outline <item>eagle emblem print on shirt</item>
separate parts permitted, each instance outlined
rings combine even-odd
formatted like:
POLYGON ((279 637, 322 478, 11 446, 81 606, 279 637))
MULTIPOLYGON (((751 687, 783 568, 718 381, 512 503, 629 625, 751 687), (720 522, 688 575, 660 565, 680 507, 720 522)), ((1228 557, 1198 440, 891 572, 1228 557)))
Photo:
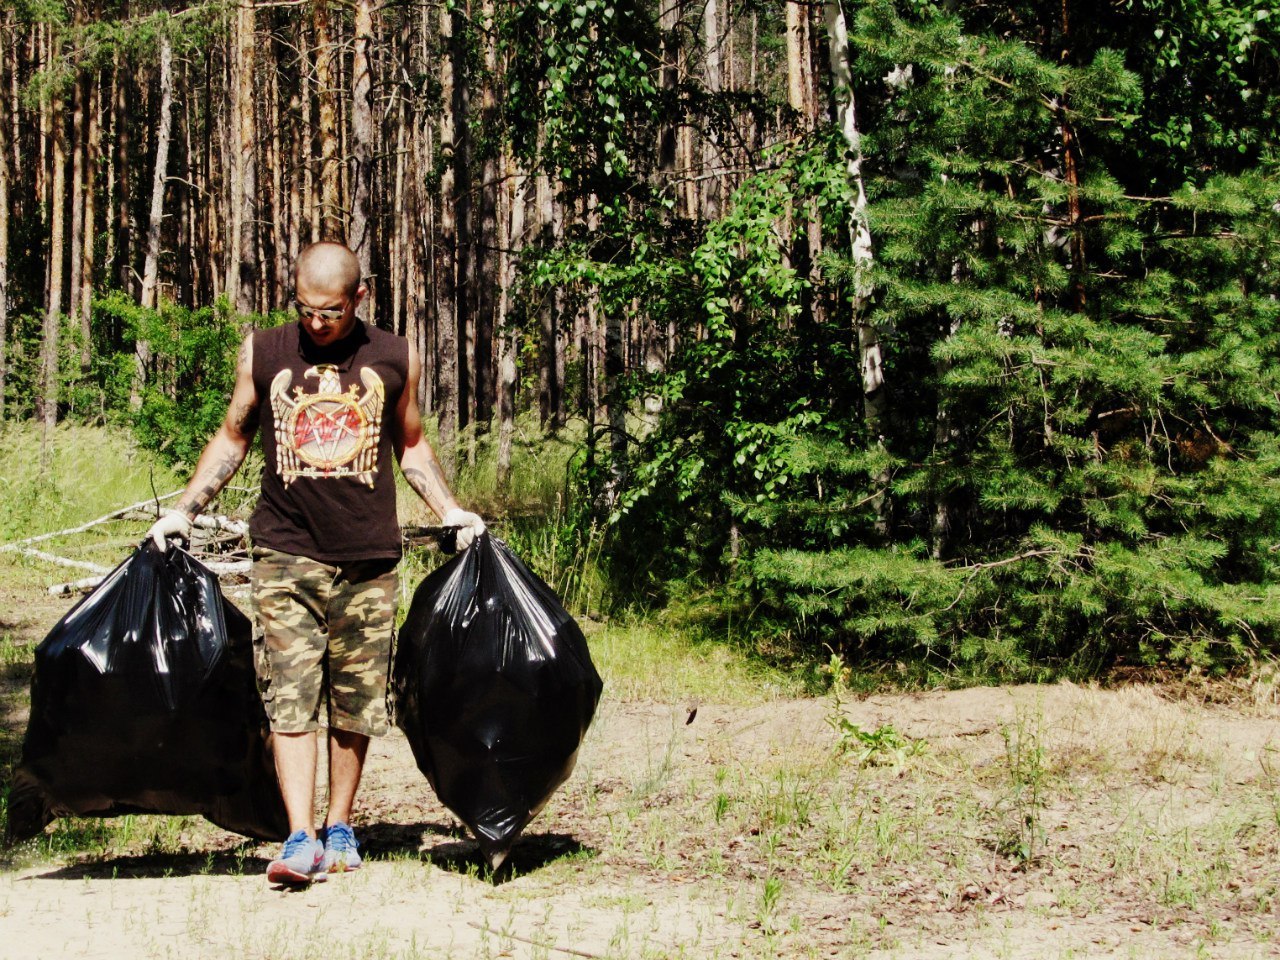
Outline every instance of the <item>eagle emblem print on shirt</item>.
POLYGON ((289 391, 293 376, 290 369, 281 370, 272 381, 269 395, 275 422, 278 473, 286 487, 299 477, 324 478, 352 477, 373 488, 377 472, 377 457, 385 395, 384 383, 376 372, 366 367, 360 368, 360 378, 365 388, 363 398, 356 383, 343 392, 337 367, 325 363, 306 369, 303 381, 318 380, 314 392, 308 393, 301 384, 289 391))

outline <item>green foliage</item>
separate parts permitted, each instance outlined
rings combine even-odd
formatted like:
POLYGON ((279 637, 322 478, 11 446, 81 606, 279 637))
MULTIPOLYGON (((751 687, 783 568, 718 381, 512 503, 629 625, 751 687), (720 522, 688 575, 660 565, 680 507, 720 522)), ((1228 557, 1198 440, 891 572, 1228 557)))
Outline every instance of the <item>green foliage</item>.
MULTIPOLYGON (((137 436, 142 445, 158 452, 171 464, 192 468, 205 444, 222 423, 234 380, 236 350, 245 333, 240 320, 223 297, 214 306, 191 310, 165 301, 157 311, 141 307, 122 294, 112 293, 94 302, 94 322, 101 327, 116 326, 130 349, 126 356, 130 361, 139 343, 146 343, 150 355, 145 382, 138 391, 138 403, 130 416, 137 436)), ((131 370, 121 370, 119 357, 111 370, 114 376, 103 388, 112 390, 117 408, 127 407, 131 370)))
MULTIPOLYGON (((1274 121, 1256 114, 1238 138, 1197 138, 1195 164, 1134 134, 1170 120, 1170 99, 1153 98, 1153 75, 1128 69, 1154 55, 1150 44, 1119 55, 1112 39, 1088 24, 1069 35, 1040 8, 966 8, 953 14, 926 3, 863 4, 852 35, 878 291, 867 313, 883 344, 888 414, 878 438, 868 432, 848 299, 854 269, 835 244, 813 275, 798 270, 782 224, 799 235, 806 211, 817 211, 829 242, 846 238, 849 197, 841 153, 823 129, 744 184, 683 265, 661 262, 649 304, 682 322, 686 346, 642 389, 664 398, 663 417, 643 443, 615 519, 628 588, 655 591, 676 576, 711 584, 727 608, 750 611, 756 634, 825 643, 860 661, 923 661, 940 669, 1037 676, 1047 669, 1091 670, 1118 659, 1223 665, 1277 644, 1275 544, 1280 541, 1276 417, 1280 413, 1277 165, 1262 154, 1242 169, 1235 144, 1274 138, 1274 121), (890 86, 882 79, 910 64, 910 81, 890 86)), ((1179 83, 1202 91, 1222 82, 1222 60, 1182 62, 1179 83)), ((1255 32, 1259 48, 1253 64, 1268 64, 1276 45, 1255 32)), ((1207 4, 1224 23, 1235 15, 1207 4)))
POLYGON ((651 20, 644 6, 627 0, 540 0, 523 5, 512 26, 512 48, 517 52, 507 87, 511 113, 526 120, 512 128, 517 152, 559 176, 571 196, 597 195, 606 216, 620 214, 626 206, 625 189, 634 182, 636 156, 647 149, 648 122, 652 120, 657 92, 652 76, 652 51, 657 49, 651 20))

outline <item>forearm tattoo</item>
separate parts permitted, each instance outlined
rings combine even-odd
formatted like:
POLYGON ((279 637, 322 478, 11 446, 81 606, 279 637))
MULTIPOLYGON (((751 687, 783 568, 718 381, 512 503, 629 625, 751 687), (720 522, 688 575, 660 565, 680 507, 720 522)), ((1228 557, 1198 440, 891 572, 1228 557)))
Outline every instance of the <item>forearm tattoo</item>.
POLYGON ((259 408, 256 403, 245 402, 231 409, 228 420, 240 434, 250 438, 257 431, 259 408))
POLYGON ((430 475, 422 470, 412 467, 403 470, 404 476, 411 487, 438 515, 443 516, 450 495, 446 479, 438 463, 432 461, 428 466, 430 475))
POLYGON ((175 506, 176 510, 183 512, 192 517, 197 516, 221 489, 242 463, 244 458, 243 454, 228 454, 205 470, 198 471, 187 491, 175 506))

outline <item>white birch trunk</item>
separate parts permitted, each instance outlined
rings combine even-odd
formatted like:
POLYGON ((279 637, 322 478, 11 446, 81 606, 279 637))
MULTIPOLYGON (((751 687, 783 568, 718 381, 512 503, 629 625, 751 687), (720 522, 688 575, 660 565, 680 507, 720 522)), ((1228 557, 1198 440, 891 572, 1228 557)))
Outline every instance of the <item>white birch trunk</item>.
MULTIPOLYGON (((723 90, 723 77, 720 53, 719 6, 717 0, 704 0, 703 27, 705 54, 705 83, 708 93, 714 96, 723 90)), ((712 173, 720 164, 719 147, 715 133, 709 128, 704 135, 702 143, 702 175, 705 179, 702 200, 702 217, 709 222, 719 216, 721 180, 720 175, 712 173)))
POLYGON ((514 161, 508 156, 508 182, 513 184, 508 195, 510 207, 509 217, 500 217, 500 228, 505 235, 499 237, 500 255, 501 287, 496 324, 499 340, 497 399, 499 426, 499 439, 497 457, 497 477, 499 490, 505 491, 509 483, 515 427, 515 410, 517 375, 516 351, 519 332, 508 324, 511 296, 517 279, 518 259, 514 251, 523 245, 527 175, 516 170, 514 161))
MULTIPOLYGON (((865 417, 869 430, 879 443, 883 441, 883 424, 887 408, 881 345, 875 328, 866 318, 873 289, 871 277, 874 259, 866 196, 861 170, 862 154, 853 93, 847 25, 839 0, 826 0, 825 9, 837 118, 845 144, 846 177, 855 195, 848 226, 853 272, 853 290, 851 302, 851 319, 856 335, 860 361, 865 417)), ((878 532, 887 534, 887 519, 883 494, 876 502, 878 532)), ((888 478, 880 477, 876 479, 882 490, 888 478)))

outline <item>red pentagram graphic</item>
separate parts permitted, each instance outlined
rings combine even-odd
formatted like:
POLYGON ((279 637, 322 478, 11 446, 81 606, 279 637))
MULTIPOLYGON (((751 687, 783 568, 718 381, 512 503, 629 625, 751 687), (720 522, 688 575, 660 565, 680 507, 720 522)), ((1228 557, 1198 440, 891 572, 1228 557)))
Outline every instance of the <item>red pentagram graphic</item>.
POLYGON ((358 406, 347 398, 337 399, 328 396, 302 402, 297 408, 291 426, 292 445, 300 459, 314 467, 331 470, 350 462, 361 450, 365 437, 367 422, 358 406))

